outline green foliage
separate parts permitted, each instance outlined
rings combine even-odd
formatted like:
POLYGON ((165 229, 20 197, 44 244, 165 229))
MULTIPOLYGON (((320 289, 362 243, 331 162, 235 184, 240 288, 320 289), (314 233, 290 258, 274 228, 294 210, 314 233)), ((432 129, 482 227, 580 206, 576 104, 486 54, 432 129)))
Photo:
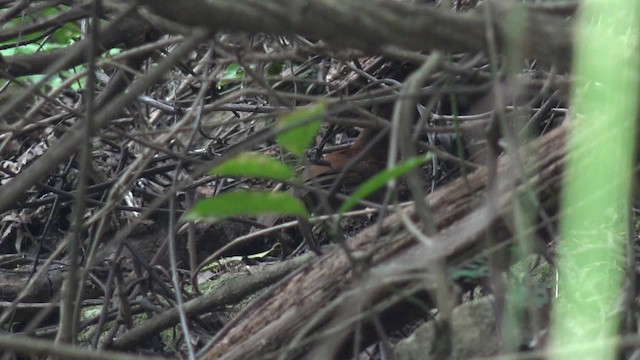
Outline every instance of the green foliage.
MULTIPOLYGON (((56 49, 63 48, 73 44, 81 35, 80 27, 71 21, 70 23, 66 23, 56 30, 49 36, 45 36, 45 32, 41 31, 27 34, 21 34, 19 38, 11 39, 0 44, 6 46, 20 42, 22 43, 37 39, 36 41, 19 46, 10 48, 0 51, 0 54, 4 56, 10 56, 18 54, 31 54, 40 51, 50 51, 56 49)), ((19 26, 29 21, 31 17, 27 16, 25 17, 15 18, 8 22, 8 26, 19 26)), ((44 10, 44 15, 53 15, 59 11, 56 7, 44 10)))
POLYGON ((72 44, 75 40, 81 36, 80 28, 76 24, 72 23, 67 23, 53 33, 53 36, 51 37, 51 41, 47 42, 47 44, 58 44, 64 47, 72 44))
MULTIPOLYGON (((254 216, 272 213, 301 216, 307 218, 309 214, 302 202, 298 199, 287 193, 260 192, 256 191, 239 191, 218 196, 212 199, 201 200, 183 217, 183 221, 200 220, 216 221, 232 216, 246 215, 254 216)), ((283 132, 276 138, 282 147, 290 151, 298 158, 302 156, 316 134, 321 124, 319 119, 327 110, 326 103, 320 103, 298 109, 277 121, 276 129, 283 132)), ((212 169, 209 173, 215 176, 224 176, 265 178, 286 181, 294 181, 293 168, 262 154, 244 153, 212 169)), ((400 176, 430 160, 433 156, 430 153, 407 160, 374 176, 358 188, 354 193, 340 208, 341 213, 348 211, 360 201, 385 186, 387 182, 400 176)))
MULTIPOLYGON (((199 220, 217 221, 227 217, 243 215, 254 216, 272 213, 309 217, 309 213, 303 203, 297 198, 287 193, 277 192, 240 191, 221 195, 214 198, 199 201, 182 219, 186 221, 199 220)), ((299 157, 303 155, 320 126, 320 120, 313 120, 309 123, 309 119, 319 118, 327 111, 324 102, 297 110, 279 121, 275 128, 286 131, 277 138, 279 143, 299 157)), ((209 172, 214 176, 242 176, 273 179, 286 181, 293 180, 294 173, 292 168, 269 157, 259 154, 244 153, 224 163, 209 172)))
POLYGON ((237 63, 232 64, 228 65, 217 84, 217 89, 221 89, 226 86, 236 81, 242 80, 244 77, 244 71, 241 65, 237 63))
POLYGON ((244 153, 212 169, 209 174, 216 176, 241 176, 259 178, 266 178, 280 180, 291 180, 294 176, 293 170, 288 166, 271 157, 262 154, 252 153, 244 153))
POLYGON ((276 129, 281 130, 287 128, 293 127, 293 128, 280 134, 277 138, 278 143, 286 149, 298 157, 302 157, 305 151, 309 146, 321 125, 320 118, 327 112, 327 106, 323 101, 313 105, 297 109, 277 122, 276 129))
POLYGON ((227 193, 212 198, 199 201, 190 211, 183 216, 184 221, 202 220, 215 221, 230 217, 243 215, 254 216, 273 213, 306 217, 310 216, 302 201, 287 193, 276 192, 240 191, 227 193))
POLYGON ((395 179, 405 174, 409 171, 421 165, 432 158, 431 152, 426 154, 426 155, 415 157, 383 171, 377 174, 361 185, 341 206, 339 212, 342 213, 346 212, 353 208, 359 201, 367 197, 386 185, 388 181, 395 179))
MULTIPOLYGON (((11 46, 3 50, 0 50, 0 55, 6 57, 17 55, 27 55, 42 51, 46 52, 65 48, 73 44, 82 35, 79 26, 73 22, 69 22, 64 24, 48 36, 42 31, 27 34, 23 34, 18 38, 9 40, 4 42, 0 45, 4 47, 11 46), (24 43, 24 45, 16 46, 12 45, 18 43, 24 43)), ((43 17, 53 16, 62 11, 67 11, 68 9, 64 7, 60 9, 53 7, 45 9, 33 16, 29 15, 12 19, 8 22, 7 26, 20 26, 29 22, 34 22, 43 17)), ((58 77, 53 78, 47 85, 51 87, 57 87, 66 79, 75 75, 75 73, 84 71, 84 66, 77 66, 77 67, 60 72, 58 77)), ((29 83, 37 82, 44 75, 32 75, 19 78, 29 83)), ((85 79, 81 79, 70 86, 72 89, 77 90, 84 87, 85 79)))

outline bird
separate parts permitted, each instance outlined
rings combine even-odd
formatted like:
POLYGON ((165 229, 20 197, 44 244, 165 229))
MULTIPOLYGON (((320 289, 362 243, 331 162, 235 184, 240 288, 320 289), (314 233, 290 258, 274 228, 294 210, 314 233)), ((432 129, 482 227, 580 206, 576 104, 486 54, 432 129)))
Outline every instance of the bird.
MULTIPOLYGON (((323 155, 321 159, 316 159, 306 166, 301 174, 303 189, 297 192, 311 212, 325 214, 333 212, 341 203, 339 197, 335 196, 338 192, 349 196, 360 185, 377 173, 385 169, 388 149, 388 136, 386 130, 371 128, 363 128, 352 145, 345 149, 335 150, 323 155)), ((382 199, 381 193, 375 193, 369 200, 378 202, 382 199)))
MULTIPOLYGON (((292 194, 300 198, 310 212, 318 214, 331 214, 341 203, 339 193, 346 196, 352 193, 361 184, 375 174, 385 168, 388 145, 388 137, 385 132, 378 129, 363 128, 352 145, 345 149, 335 150, 311 160, 303 169, 301 173, 302 186, 289 190, 292 194)), ((256 221, 264 227, 269 227, 275 224, 280 215, 274 214, 267 214, 259 217, 256 221)), ((379 200, 380 196, 375 199, 369 199, 373 201, 379 200)))
MULTIPOLYGON (((365 128, 359 134, 352 145, 345 149, 335 150, 313 160, 305 166, 301 174, 301 178, 303 186, 289 191, 301 199, 309 211, 316 214, 333 214, 343 201, 335 193, 350 194, 360 185, 372 176, 385 168, 388 145, 388 138, 387 131, 369 128, 365 128)), ((309 249, 318 255, 322 254, 320 247, 313 233, 311 224, 304 218, 298 217, 298 227, 309 249)), ((272 227, 281 215, 273 214, 268 214, 258 217, 257 222, 263 227, 272 227)), ((377 194, 372 195, 369 200, 380 202, 383 194, 380 190, 377 194)))

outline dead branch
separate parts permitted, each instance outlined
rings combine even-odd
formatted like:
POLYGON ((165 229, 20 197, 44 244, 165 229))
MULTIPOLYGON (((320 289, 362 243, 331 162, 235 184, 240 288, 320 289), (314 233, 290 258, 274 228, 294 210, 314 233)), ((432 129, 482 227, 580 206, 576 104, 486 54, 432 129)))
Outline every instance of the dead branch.
MULTIPOLYGON (((440 50, 454 52, 470 52, 485 51, 488 46, 486 24, 490 23, 496 33, 498 49, 505 51, 505 44, 513 32, 509 28, 509 19, 517 10, 515 4, 494 1, 488 2, 489 16, 485 16, 482 9, 467 13, 452 13, 428 6, 384 0, 375 3, 352 0, 338 2, 326 0, 278 0, 266 2, 258 0, 220 1, 191 0, 187 7, 184 2, 166 1, 145 1, 146 5, 161 16, 187 26, 205 27, 213 31, 232 30, 251 32, 265 32, 278 35, 298 34, 325 41, 334 45, 378 53, 385 45, 410 50, 440 50)), ((573 49, 572 23, 559 16, 551 16, 547 13, 530 10, 519 23, 523 30, 520 35, 521 51, 525 57, 536 58, 542 62, 555 64, 564 71, 570 67, 573 49)))

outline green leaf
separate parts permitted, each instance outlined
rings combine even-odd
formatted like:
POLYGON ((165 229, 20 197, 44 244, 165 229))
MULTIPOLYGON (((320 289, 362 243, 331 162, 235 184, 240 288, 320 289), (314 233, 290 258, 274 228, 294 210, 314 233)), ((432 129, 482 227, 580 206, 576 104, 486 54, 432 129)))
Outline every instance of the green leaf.
POLYGON ((243 215, 252 216, 267 214, 279 214, 309 217, 309 213, 303 203, 298 199, 292 195, 282 192, 271 192, 241 191, 227 193, 208 199, 198 201, 191 210, 184 215, 182 219, 184 221, 202 220, 215 221, 230 217, 243 215))
POLYGON ((220 79, 217 84, 217 88, 220 89, 225 86, 235 81, 243 79, 244 75, 244 71, 240 64, 236 63, 228 65, 220 79))
POLYGON ((262 154, 254 153, 243 153, 210 170, 210 174, 216 176, 232 176, 237 177, 242 176, 260 178, 266 178, 280 180, 288 180, 294 177, 293 171, 290 167, 271 157, 262 154))
POLYGON ((55 43, 65 45, 70 45, 74 43, 74 38, 81 36, 81 30, 76 24, 72 23, 67 23, 54 32, 52 37, 55 43))
POLYGON ((277 140, 284 148, 298 157, 302 157, 305 151, 309 146, 321 125, 320 118, 326 113, 327 109, 326 103, 322 102, 297 109, 277 122, 276 129, 294 126, 294 128, 283 133, 278 136, 277 140), (306 124, 311 119, 316 119, 306 124))
POLYGON ((120 48, 114 47, 115 48, 111 48, 103 55, 106 56, 114 56, 122 53, 124 51, 120 48))
POLYGON ((379 189, 386 185, 388 181, 399 177, 411 170, 430 160, 432 157, 431 152, 424 155, 412 158, 397 165, 392 168, 383 171, 377 174, 361 185, 342 205, 339 210, 340 214, 348 211, 352 208, 361 200, 372 194, 379 189))

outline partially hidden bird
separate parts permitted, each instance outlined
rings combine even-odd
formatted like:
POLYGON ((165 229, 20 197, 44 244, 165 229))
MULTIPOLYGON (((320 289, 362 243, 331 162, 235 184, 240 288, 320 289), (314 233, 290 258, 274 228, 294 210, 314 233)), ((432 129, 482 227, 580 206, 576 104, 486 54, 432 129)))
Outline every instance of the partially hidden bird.
MULTIPOLYGON (((341 204, 340 194, 343 199, 350 194, 360 185, 374 175, 385 168, 388 148, 388 135, 384 130, 369 128, 364 128, 356 138, 352 145, 345 149, 335 150, 325 154, 309 164, 303 169, 301 176, 303 187, 292 191, 295 195, 300 197, 311 212, 318 214, 326 214, 333 213, 341 204)), ((264 227, 271 227, 280 216, 276 214, 269 214, 258 217, 257 221, 264 227)), ((381 197, 377 194, 368 199, 374 201, 381 201, 381 197)))
MULTIPOLYGON (((383 170, 386 165, 388 146, 388 136, 383 129, 365 128, 359 134, 352 145, 345 149, 336 150, 323 155, 320 160, 305 167, 302 173, 302 180, 305 187, 302 192, 298 192, 310 210, 317 213, 331 213, 341 202, 336 194, 350 195, 360 185, 377 173, 383 170), (328 201, 322 201, 324 196, 328 201)), ((368 200, 381 201, 381 194, 376 194, 368 200)))

